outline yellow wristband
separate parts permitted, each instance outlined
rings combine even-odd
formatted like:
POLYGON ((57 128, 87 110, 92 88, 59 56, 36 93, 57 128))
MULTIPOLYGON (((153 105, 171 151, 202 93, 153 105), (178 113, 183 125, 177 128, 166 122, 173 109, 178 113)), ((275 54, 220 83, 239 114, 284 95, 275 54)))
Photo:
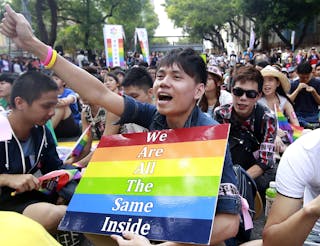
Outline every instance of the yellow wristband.
POLYGON ((52 56, 50 60, 50 61, 47 66, 44 67, 47 69, 51 69, 54 65, 56 61, 57 57, 57 51, 55 50, 53 50, 52 56))

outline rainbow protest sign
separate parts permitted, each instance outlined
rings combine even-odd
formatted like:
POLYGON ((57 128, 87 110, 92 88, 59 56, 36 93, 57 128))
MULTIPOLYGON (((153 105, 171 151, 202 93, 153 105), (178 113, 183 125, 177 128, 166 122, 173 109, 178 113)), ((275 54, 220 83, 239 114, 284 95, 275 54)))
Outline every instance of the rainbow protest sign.
POLYGON ((118 135, 103 137, 96 150, 90 163, 81 180, 69 205, 65 216, 59 226, 60 230, 83 232, 107 235, 118 234, 125 230, 133 231, 154 240, 164 240, 205 244, 209 242, 214 218, 229 129, 229 125, 223 125, 211 126, 118 135))

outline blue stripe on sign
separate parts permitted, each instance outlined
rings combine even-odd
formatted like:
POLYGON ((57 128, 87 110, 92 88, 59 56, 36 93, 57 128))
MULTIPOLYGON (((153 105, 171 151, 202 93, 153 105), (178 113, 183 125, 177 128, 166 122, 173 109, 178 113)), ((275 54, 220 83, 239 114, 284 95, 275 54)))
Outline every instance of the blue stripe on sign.
POLYGON ((162 217, 167 217, 195 219, 212 219, 214 215, 216 197, 178 197, 158 196, 154 197, 146 196, 104 195, 100 194, 75 194, 72 198, 67 210, 70 211, 107 214, 113 214, 139 216, 162 217))
POLYGON ((105 235, 118 234, 125 230, 134 232, 145 236, 149 239, 154 240, 165 241, 186 242, 200 244, 208 244, 210 238, 211 230, 212 220, 185 219, 173 218, 168 218, 146 217, 113 215, 93 213, 72 212, 68 211, 61 222, 58 229, 60 230, 99 234, 105 235))

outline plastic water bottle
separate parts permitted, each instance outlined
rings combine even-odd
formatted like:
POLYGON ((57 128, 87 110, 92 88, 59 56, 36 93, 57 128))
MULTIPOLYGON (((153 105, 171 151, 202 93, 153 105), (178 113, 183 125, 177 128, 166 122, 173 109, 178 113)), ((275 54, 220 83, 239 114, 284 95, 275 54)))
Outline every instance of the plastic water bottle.
POLYGON ((267 188, 266 193, 266 201, 265 212, 265 216, 267 217, 270 211, 272 204, 274 201, 277 193, 276 188, 276 183, 275 181, 271 181, 269 184, 269 188, 267 188))

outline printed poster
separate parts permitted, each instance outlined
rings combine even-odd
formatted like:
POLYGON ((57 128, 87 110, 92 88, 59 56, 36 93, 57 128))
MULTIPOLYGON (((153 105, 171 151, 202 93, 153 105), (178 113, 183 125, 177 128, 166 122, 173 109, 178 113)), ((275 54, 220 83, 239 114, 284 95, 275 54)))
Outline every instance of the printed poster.
POLYGON ((66 214, 60 224, 59 230, 73 231, 106 235, 120 234, 125 230, 134 232, 153 240, 183 242, 201 244, 208 244, 210 239, 218 195, 226 148, 229 129, 228 123, 222 125, 198 127, 181 129, 107 136, 102 138, 87 169, 84 174, 67 209, 66 214))
POLYGON ((106 59, 106 63, 108 67, 114 67, 118 66, 122 67, 125 66, 124 57, 124 34, 123 27, 120 25, 104 25, 103 31, 105 48, 106 59))
POLYGON ((144 28, 136 28, 135 35, 135 43, 136 43, 138 38, 139 42, 139 43, 143 57, 144 61, 148 63, 149 65, 149 58, 150 54, 149 50, 148 37, 147 30, 144 28))

